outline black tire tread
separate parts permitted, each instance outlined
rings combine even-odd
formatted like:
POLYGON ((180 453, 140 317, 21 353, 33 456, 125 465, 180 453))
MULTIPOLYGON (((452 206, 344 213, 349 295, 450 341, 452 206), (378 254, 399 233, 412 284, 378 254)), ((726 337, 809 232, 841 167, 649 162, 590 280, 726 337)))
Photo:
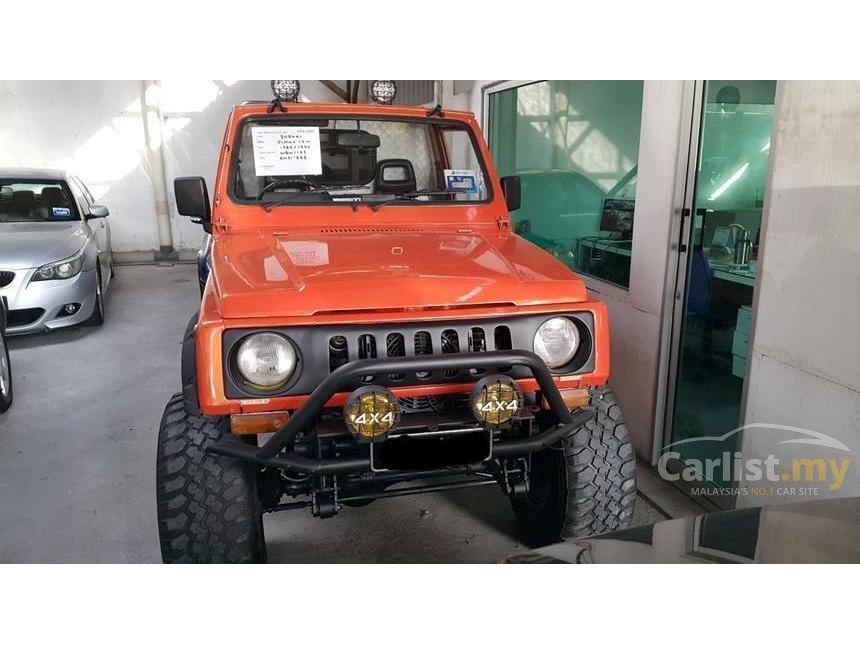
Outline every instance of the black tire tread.
POLYGON ((227 432, 225 421, 186 414, 182 394, 174 394, 164 412, 158 437, 156 484, 158 524, 162 558, 165 563, 235 563, 264 562, 266 558, 263 532, 256 487, 256 477, 253 467, 240 461, 206 452, 206 448, 227 432))
POLYGON ((567 467, 567 515, 563 533, 565 537, 583 537, 625 528, 630 525, 636 500, 636 459, 622 411, 613 392, 607 388, 599 388, 592 391, 591 402, 597 414, 565 442, 564 450, 567 467))
POLYGON ((533 493, 539 498, 528 496, 512 499, 513 509, 524 532, 525 541, 531 546, 544 546, 565 537, 580 538, 625 528, 631 523, 636 497, 636 463, 623 415, 614 395, 607 387, 592 390, 590 402, 596 413, 594 417, 561 443, 533 456, 532 461, 532 476, 533 493))

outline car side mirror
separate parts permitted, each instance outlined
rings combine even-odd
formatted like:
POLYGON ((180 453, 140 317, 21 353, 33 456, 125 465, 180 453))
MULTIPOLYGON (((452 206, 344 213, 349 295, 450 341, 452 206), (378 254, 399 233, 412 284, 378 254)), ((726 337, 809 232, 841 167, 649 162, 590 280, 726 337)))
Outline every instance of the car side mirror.
POLYGON ((204 230, 211 233, 211 208, 208 193, 204 177, 182 177, 174 179, 174 190, 177 209, 180 215, 192 218, 203 225, 204 230))
POLYGON ((106 206, 94 204, 95 205, 90 206, 88 216, 90 218, 101 218, 108 217, 109 211, 106 206))
POLYGON ((502 191, 504 195, 508 212, 517 211, 521 206, 521 181, 519 176, 505 176, 501 180, 502 191))

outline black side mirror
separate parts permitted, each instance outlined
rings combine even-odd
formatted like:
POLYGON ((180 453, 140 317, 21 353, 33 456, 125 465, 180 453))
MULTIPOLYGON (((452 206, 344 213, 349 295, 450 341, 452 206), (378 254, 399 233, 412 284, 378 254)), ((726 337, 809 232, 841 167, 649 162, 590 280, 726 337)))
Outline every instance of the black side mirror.
POLYGON ((193 218, 195 221, 199 221, 207 232, 211 232, 211 208, 205 179, 201 177, 181 177, 174 180, 174 189, 177 209, 180 215, 193 218))
POLYGON ((521 206, 521 184, 520 177, 515 175, 501 178, 502 191, 505 197, 507 208, 509 212, 518 210, 521 206))

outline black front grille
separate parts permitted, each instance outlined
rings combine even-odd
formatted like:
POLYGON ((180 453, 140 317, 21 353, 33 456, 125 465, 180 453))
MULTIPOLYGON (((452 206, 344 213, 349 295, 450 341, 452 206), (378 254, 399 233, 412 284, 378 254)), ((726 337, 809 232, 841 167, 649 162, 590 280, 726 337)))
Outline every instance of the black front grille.
POLYGON ((7 326, 10 328, 30 325, 39 320, 45 312, 45 310, 40 308, 32 308, 28 309, 9 310, 7 316, 7 326))
POLYGON ((0 288, 6 287, 13 282, 15 276, 15 273, 10 271, 0 271, 0 288))
MULTIPOLYGON (((510 328, 505 324, 491 325, 482 326, 468 326, 458 329, 428 330, 422 329, 405 332, 360 333, 354 340, 355 347, 350 347, 350 341, 345 335, 337 334, 328 338, 329 358, 329 373, 352 358, 363 359, 387 357, 422 356, 457 353, 462 351, 477 352, 512 349, 510 328), (376 348, 385 347, 385 353, 381 355, 376 348), (488 339, 492 339, 493 346, 488 346, 488 339), (412 352, 408 353, 406 348, 411 348, 412 352)), ((447 369, 438 374, 421 371, 410 374, 398 373, 387 374, 381 379, 392 385, 406 383, 438 382, 440 374, 443 381, 464 376, 459 371, 447 369)), ((468 376, 475 377, 486 373, 484 369, 471 369, 468 376)), ((364 383, 370 383, 381 378, 370 376, 362 378, 364 383)))

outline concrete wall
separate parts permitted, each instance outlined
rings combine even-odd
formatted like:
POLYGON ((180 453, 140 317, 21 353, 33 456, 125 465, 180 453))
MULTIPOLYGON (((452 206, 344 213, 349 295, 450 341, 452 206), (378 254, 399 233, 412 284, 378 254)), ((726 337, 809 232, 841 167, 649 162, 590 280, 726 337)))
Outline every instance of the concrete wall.
MULTIPOLYGON (((0 166, 66 167, 79 174, 99 201, 110 208, 115 250, 121 252, 142 252, 142 257, 152 257, 152 250, 159 247, 155 214, 155 202, 143 124, 141 81, 88 81, 0 82, 0 166)), ((210 186, 213 181, 227 114, 232 106, 245 100, 266 100, 272 97, 268 80, 262 81, 162 81, 160 96, 163 119, 164 152, 174 247, 194 251, 202 238, 201 228, 176 215, 171 183, 177 175, 205 175, 210 186)), ((318 82, 302 81, 302 100, 341 102, 338 98, 318 82)))
MULTIPOLYGON (((769 187, 765 202, 763 249, 756 291, 757 297, 744 423, 767 423, 797 426, 831 435, 856 452, 860 451, 860 346, 857 329, 860 318, 860 153, 857 130, 860 119, 860 82, 802 82, 788 81, 778 88, 769 187)), ((751 428, 743 434, 744 457, 763 457, 773 452, 783 463, 791 457, 856 459, 857 455, 803 444, 774 445, 784 437, 751 428)), ((822 496, 860 495, 860 465, 853 462, 841 490, 832 491, 818 483, 822 496)), ((764 503, 764 499, 739 498, 739 505, 764 503)))
POLYGON ((68 168, 78 172, 98 200, 109 207, 112 213, 111 224, 118 250, 143 250, 157 247, 153 194, 144 152, 144 140, 139 81, 63 81, 59 82, 3 82, 0 86, 0 166, 23 166, 68 168))

